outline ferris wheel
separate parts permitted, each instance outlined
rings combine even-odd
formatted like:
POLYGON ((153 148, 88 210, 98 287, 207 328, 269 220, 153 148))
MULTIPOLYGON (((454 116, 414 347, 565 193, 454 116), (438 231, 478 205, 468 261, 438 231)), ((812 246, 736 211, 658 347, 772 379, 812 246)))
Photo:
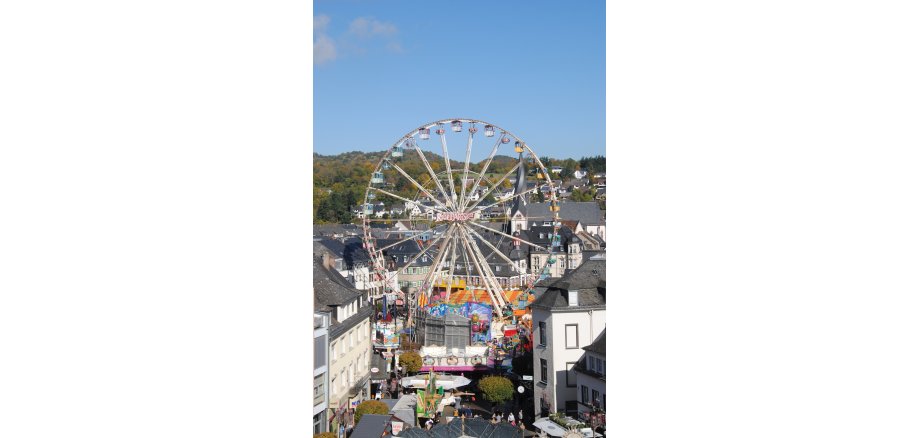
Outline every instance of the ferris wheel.
POLYGON ((386 292, 405 293, 411 316, 414 309, 464 291, 484 293, 499 318, 508 305, 507 291, 530 292, 538 280, 548 277, 560 245, 559 205, 551 176, 537 155, 524 140, 492 123, 470 119, 446 119, 426 124, 405 134, 383 153, 372 172, 359 213, 363 220, 364 247, 371 258, 373 279, 387 288, 386 292), (381 238, 379 223, 393 224, 398 220, 405 226, 381 238), (394 277, 401 272, 406 279, 398 290, 393 290, 394 277), (398 218, 386 217, 394 211, 402 211, 398 218))

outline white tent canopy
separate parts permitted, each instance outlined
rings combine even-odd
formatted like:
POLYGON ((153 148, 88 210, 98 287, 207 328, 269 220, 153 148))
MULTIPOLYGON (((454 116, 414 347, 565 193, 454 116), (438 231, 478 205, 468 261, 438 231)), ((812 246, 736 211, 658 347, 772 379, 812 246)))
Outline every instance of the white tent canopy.
POLYGON ((563 437, 568 430, 564 428, 548 418, 542 418, 534 421, 534 427, 547 433, 548 435, 556 437, 563 437))
MULTIPOLYGON (((447 375, 442 375, 440 374, 436 376, 436 386, 444 389, 445 390, 451 390, 471 383, 470 379, 461 376, 447 375)), ((423 375, 419 375, 402 378, 399 383, 405 388, 427 388, 429 375, 424 373, 423 375)))

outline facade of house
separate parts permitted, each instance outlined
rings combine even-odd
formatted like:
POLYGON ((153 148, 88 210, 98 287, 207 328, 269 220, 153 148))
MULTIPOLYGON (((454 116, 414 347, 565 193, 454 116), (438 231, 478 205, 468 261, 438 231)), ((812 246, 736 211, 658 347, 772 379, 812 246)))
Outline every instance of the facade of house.
POLYGON ((575 366, 576 384, 578 388, 578 410, 579 418, 589 424, 598 421, 598 415, 603 415, 606 411, 606 362, 605 351, 606 331, 604 330, 593 342, 583 348, 585 353, 575 366))
POLYGON ((578 414, 578 386, 574 368, 584 353, 583 348, 592 343, 605 328, 605 305, 606 283, 605 259, 603 255, 593 257, 574 270, 547 285, 545 291, 532 304, 534 335, 534 395, 535 411, 538 416, 546 416, 550 413, 561 411, 573 416, 578 414))
POLYGON ((331 317, 328 332, 329 338, 328 363, 328 405, 327 418, 330 424, 330 430, 338 430, 338 425, 350 421, 349 409, 354 408, 359 403, 370 398, 370 369, 372 337, 371 332, 373 307, 368 303, 367 293, 356 289, 336 270, 329 266, 325 266, 321 255, 315 255, 313 262, 313 271, 314 301, 316 309, 327 309, 331 317))
POLYGON ((328 392, 329 384, 329 364, 328 360, 329 342, 329 327, 331 320, 331 308, 321 309, 317 308, 314 314, 313 346, 314 354, 313 387, 313 435, 328 431, 327 413, 329 406, 329 396, 328 392))

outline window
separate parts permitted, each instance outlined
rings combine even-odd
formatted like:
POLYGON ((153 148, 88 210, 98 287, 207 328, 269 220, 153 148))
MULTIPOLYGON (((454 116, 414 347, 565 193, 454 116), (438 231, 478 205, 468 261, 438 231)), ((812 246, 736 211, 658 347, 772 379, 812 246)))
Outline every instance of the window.
POLYGON ((566 362, 566 387, 576 387, 576 379, 575 374, 573 368, 576 362, 566 362))
POLYGON ((539 345, 544 346, 546 346, 546 323, 544 322, 539 322, 539 333, 540 331, 539 345))
POLYGON ((566 324, 565 327, 565 340, 567 349, 578 349, 578 324, 566 324))
POLYGON ((548 375, 547 368, 547 361, 544 359, 540 359, 540 363, 541 381, 542 383, 546 383, 548 378, 547 373, 548 375))
POLYGON ((588 396, 588 387, 584 385, 581 385, 581 398, 583 403, 588 404, 590 403, 588 396))
POLYGON ((323 375, 318 375, 314 380, 314 404, 320 404, 323 400, 324 394, 324 390, 323 375))
POLYGON ((354 348, 355 343, 354 336, 354 331, 350 331, 352 332, 349 332, 349 346, 350 348, 354 348))
POLYGON ((318 368, 326 365, 326 334, 318 337, 314 338, 314 368, 318 368))
POLYGON ((334 395, 337 393, 336 388, 336 377, 332 377, 331 384, 330 383, 331 395, 335 396, 334 395))
POLYGON ((331 356, 333 359, 337 357, 336 353, 337 343, 333 342, 331 345, 331 356))
POLYGON ((605 375, 606 363, 606 361, 604 360, 599 360, 600 363, 598 371, 600 374, 605 375))
POLYGON ((592 356, 588 356, 588 370, 593 371, 595 370, 595 358, 592 356))
POLYGON ((596 390, 592 390, 592 403, 596 405, 597 404, 600 402, 600 395, 598 391, 596 390))

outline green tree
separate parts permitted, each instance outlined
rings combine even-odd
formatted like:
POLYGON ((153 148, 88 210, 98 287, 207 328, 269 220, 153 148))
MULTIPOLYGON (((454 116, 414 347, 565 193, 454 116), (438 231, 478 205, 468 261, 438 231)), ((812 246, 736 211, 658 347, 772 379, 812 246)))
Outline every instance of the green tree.
POLYGON ((478 386, 479 389, 487 400, 493 403, 500 403, 509 400, 513 397, 514 388, 512 383, 508 378, 499 376, 490 376, 480 380, 478 386))
POLYGON ((386 403, 378 400, 367 400, 358 405, 355 410, 355 425, 359 422, 361 417, 365 414, 373 414, 384 415, 388 413, 390 409, 386 403))
POLYGON ((404 353, 399 356, 399 363, 404 369, 407 373, 412 374, 417 373, 420 369, 422 365, 422 359, 418 352, 413 351, 409 351, 404 353))
POLYGON ((336 434, 332 432, 323 432, 318 434, 314 435, 315 438, 337 438, 337 434, 336 434))

